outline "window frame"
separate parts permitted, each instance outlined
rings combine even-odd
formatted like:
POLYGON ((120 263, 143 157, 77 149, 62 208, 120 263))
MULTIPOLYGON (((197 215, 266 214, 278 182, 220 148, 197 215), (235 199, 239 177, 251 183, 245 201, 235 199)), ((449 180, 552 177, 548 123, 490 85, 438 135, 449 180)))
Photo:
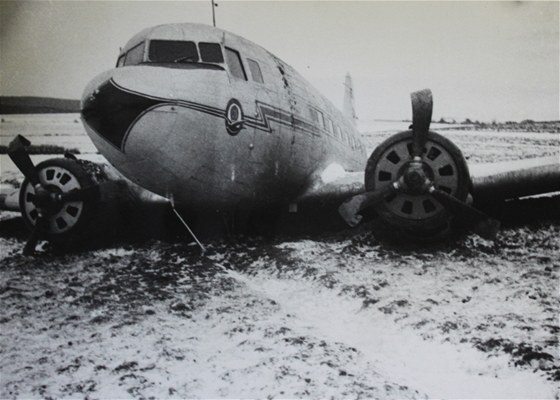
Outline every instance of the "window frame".
POLYGON ((308 105, 308 109, 310 113, 310 119, 314 125, 316 122, 318 125, 318 129, 323 130, 325 129, 325 123, 324 116, 322 112, 316 108, 310 105, 308 105), (315 113, 317 117, 317 119, 311 117, 311 113, 315 113))
POLYGON ((173 61, 169 61, 153 60, 150 57, 150 53, 151 47, 153 42, 171 42, 188 43, 192 43, 196 52, 197 59, 192 62, 200 62, 200 54, 198 46, 195 41, 187 40, 180 40, 158 39, 150 39, 147 48, 146 54, 145 56, 146 62, 153 63, 163 63, 161 64, 169 63, 173 63, 173 61))
POLYGON ((252 80, 252 81, 257 83, 264 84, 264 77, 262 73, 262 69, 260 68, 260 64, 255 60, 250 58, 246 58, 249 68, 252 80), (258 77, 260 77, 260 81, 259 79, 255 79, 254 71, 252 67, 252 65, 256 66, 258 73, 258 77))
POLYGON ((143 42, 140 42, 136 45, 130 48, 125 54, 123 65, 124 66, 138 65, 144 62, 145 62, 146 56, 146 41, 141 41, 143 42), (138 62, 131 64, 127 63, 129 55, 136 49, 140 47, 142 47, 142 53, 141 60, 138 62))
POLYGON ((120 68, 124 66, 124 64, 126 57, 126 53, 123 53, 118 57, 116 65, 116 68, 120 68))
POLYGON ((222 46, 220 43, 212 42, 198 42, 197 44, 200 62, 212 63, 221 64, 226 64, 226 63, 222 46), (219 50, 220 48, 221 61, 208 61, 204 60, 202 54, 201 45, 213 45, 218 46, 219 50))
POLYGON ((327 116, 324 117, 325 123, 325 130, 331 135, 335 134, 334 133, 334 124, 332 120, 327 116))
POLYGON ((230 76, 232 76, 240 80, 248 81, 248 79, 240 52, 232 48, 225 46, 224 45, 225 55, 225 64, 227 67, 230 76), (239 65, 243 74, 243 77, 238 76, 233 73, 231 68, 230 67, 228 51, 235 54, 238 61, 239 61, 239 65))

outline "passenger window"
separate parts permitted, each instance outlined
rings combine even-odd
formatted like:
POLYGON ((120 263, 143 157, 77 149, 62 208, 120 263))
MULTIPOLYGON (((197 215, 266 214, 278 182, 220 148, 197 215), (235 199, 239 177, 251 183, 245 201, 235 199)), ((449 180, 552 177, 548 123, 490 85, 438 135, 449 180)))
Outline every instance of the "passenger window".
POLYGON ((325 119, 325 123, 326 129, 329 134, 332 134, 333 132, 333 125, 331 120, 327 117, 325 119))
POLYGON ((344 142, 349 143, 349 141, 347 133, 344 131, 342 131, 342 138, 344 142))
POLYGON ((157 40, 152 40, 150 43, 148 57, 149 61, 161 63, 182 62, 199 62, 198 52, 195 43, 190 41, 157 40))
POLYGON ((202 61, 206 62, 215 63, 223 63, 224 61, 222 52, 220 44, 214 43, 204 43, 200 42, 199 45, 200 54, 202 61))
POLYGON ((309 110, 310 119, 314 124, 316 126, 320 128, 322 128, 322 117, 320 114, 320 112, 315 109, 310 107, 309 110))
POLYGON ((260 83, 264 83, 264 82, 261 70, 259 64, 255 61, 251 59, 247 59, 247 60, 251 74, 253 81, 260 83))
POLYGON ((246 74, 242 64, 240 56, 238 52, 232 49, 225 47, 226 55, 226 61, 231 75, 240 79, 247 80, 246 74))
POLYGON ((124 61, 124 65, 136 65, 141 63, 144 59, 144 42, 142 42, 128 51, 126 55, 126 57, 124 61))

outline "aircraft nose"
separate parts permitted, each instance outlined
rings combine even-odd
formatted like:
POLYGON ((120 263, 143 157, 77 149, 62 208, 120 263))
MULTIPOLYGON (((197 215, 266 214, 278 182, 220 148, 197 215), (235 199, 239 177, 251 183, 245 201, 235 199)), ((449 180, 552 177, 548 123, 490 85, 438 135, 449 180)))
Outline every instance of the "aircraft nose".
POLYGON ((126 90, 118 85, 111 79, 107 79, 89 89, 87 88, 82 99, 81 114, 84 121, 91 129, 122 151, 124 151, 124 141, 128 130, 132 123, 144 112, 151 107, 159 103, 159 101, 126 90))

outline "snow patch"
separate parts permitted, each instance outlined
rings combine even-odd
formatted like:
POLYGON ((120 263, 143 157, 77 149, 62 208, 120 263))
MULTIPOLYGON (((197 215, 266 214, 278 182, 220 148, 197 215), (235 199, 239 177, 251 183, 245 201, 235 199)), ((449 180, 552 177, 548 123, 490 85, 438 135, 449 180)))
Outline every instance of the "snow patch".
POLYGON ((403 384, 426 393, 431 397, 443 398, 551 398, 557 394, 552 384, 543 377, 528 371, 513 369, 508 366, 509 357, 503 356, 490 358, 468 345, 457 345, 425 341, 416 334, 396 325, 392 319, 376 310, 364 309, 361 303, 338 296, 330 292, 291 280, 281 280, 262 277, 249 277, 230 270, 229 275, 253 290, 277 302, 285 312, 295 317, 301 326, 313 331, 316 335, 330 341, 340 342, 357 349, 371 361, 379 373, 403 384))

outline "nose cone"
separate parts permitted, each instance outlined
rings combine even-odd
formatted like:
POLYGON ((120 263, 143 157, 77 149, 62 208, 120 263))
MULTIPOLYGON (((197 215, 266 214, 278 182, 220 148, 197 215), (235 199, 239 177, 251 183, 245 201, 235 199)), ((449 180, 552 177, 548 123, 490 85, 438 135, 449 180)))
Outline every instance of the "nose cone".
POLYGON ((81 112, 83 120, 94 132, 105 139, 121 151, 124 151, 125 138, 128 131, 133 122, 148 109, 159 103, 159 101, 142 96, 126 90, 114 82, 110 77, 100 82, 90 85, 86 90, 82 99, 82 107, 81 112))

